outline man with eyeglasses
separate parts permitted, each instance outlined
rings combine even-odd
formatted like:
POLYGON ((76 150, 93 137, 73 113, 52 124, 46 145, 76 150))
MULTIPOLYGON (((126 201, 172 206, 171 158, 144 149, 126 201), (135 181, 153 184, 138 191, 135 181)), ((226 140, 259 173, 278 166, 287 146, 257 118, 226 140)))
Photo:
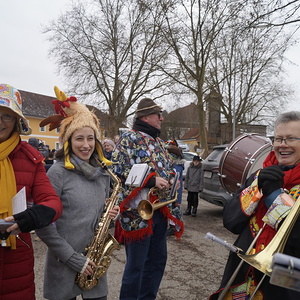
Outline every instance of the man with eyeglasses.
MULTIPOLYGON (((300 112, 293 111, 280 114, 275 122, 274 130, 273 149, 263 163, 263 168, 251 175, 224 208, 223 216, 224 226, 232 232, 239 235, 234 244, 249 254, 257 253, 264 250, 272 240, 300 194, 300 112), (257 237, 255 244, 249 248, 255 237, 257 237), (257 234, 262 227, 261 233, 257 234)), ((270 284, 270 276, 263 278, 264 274, 244 262, 238 272, 237 276, 232 276, 240 262, 240 258, 233 251, 229 256, 219 291, 211 295, 210 299, 234 299, 239 296, 239 299, 248 299, 255 292, 253 299, 270 300, 300 300, 300 292, 270 284)), ((298 219, 288 238, 283 252, 292 256, 300 257, 300 223, 298 219)))
MULTIPOLYGON (((154 211, 153 216, 148 220, 142 219, 137 210, 137 207, 141 200, 147 199, 152 201, 158 198, 153 195, 148 196, 149 190, 153 188, 169 190, 176 171, 173 165, 173 162, 168 153, 167 146, 159 137, 160 132, 163 119, 162 112, 162 108, 149 98, 144 98, 139 103, 137 107, 133 129, 126 132, 121 136, 112 155, 112 160, 115 166, 115 172, 121 179, 123 183, 123 189, 120 201, 121 216, 120 221, 125 242, 126 252, 126 264, 122 280, 120 295, 120 300, 139 299, 155 300, 163 274, 167 258, 167 252, 166 233, 168 225, 168 220, 172 220, 176 225, 175 237, 179 238, 183 231, 183 224, 181 220, 181 215, 179 207, 164 206, 154 211), (135 187, 125 183, 132 166, 137 164, 146 164, 151 168, 149 174, 140 186, 135 187)), ((167 199, 157 199, 163 201, 167 199)))

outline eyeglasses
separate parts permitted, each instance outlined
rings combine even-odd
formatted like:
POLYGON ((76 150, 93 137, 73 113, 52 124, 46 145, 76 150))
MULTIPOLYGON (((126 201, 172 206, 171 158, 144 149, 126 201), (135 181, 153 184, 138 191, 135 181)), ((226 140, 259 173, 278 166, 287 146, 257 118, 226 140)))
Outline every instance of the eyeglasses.
POLYGON ((11 122, 15 120, 15 117, 9 114, 3 114, 1 115, 0 116, 0 120, 1 118, 2 122, 11 122))
POLYGON ((294 143, 295 142, 300 140, 300 138, 293 137, 290 137, 286 138, 274 138, 273 140, 273 144, 278 144, 276 145, 283 143, 283 141, 284 141, 286 145, 290 145, 294 143))
POLYGON ((158 112, 157 113, 157 114, 159 118, 163 117, 163 113, 164 112, 160 111, 158 112))

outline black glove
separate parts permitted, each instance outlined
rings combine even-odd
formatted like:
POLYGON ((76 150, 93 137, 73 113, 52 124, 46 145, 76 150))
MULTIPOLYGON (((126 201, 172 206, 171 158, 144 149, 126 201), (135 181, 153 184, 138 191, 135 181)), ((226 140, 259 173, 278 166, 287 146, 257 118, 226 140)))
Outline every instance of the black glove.
POLYGON ((263 195, 267 195, 266 196, 270 194, 274 191, 281 188, 283 184, 283 176, 285 175, 281 168, 277 165, 273 165, 265 168, 260 171, 258 178, 258 188, 262 190, 263 195))
POLYGON ((42 228, 50 224, 56 213, 54 209, 53 208, 42 205, 35 205, 29 208, 28 208, 24 211, 14 215, 13 216, 21 231, 22 232, 30 232, 30 231, 35 229, 42 228))

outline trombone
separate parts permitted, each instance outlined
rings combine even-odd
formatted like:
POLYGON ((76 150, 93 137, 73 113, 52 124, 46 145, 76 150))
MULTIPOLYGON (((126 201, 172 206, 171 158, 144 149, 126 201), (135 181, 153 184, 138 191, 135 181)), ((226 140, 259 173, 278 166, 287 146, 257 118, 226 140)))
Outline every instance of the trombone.
POLYGON ((240 263, 219 296, 217 300, 222 300, 229 289, 233 281, 237 275, 243 263, 245 262, 252 266, 264 274, 262 278, 258 283, 249 300, 253 299, 255 294, 262 283, 266 276, 271 276, 272 272, 271 264, 274 254, 283 252, 287 241, 298 217, 300 213, 300 198, 298 197, 290 211, 275 235, 269 244, 261 251, 252 255, 248 255, 263 230, 266 224, 262 227, 248 249, 246 254, 242 254, 237 251, 237 255, 242 259, 240 263))

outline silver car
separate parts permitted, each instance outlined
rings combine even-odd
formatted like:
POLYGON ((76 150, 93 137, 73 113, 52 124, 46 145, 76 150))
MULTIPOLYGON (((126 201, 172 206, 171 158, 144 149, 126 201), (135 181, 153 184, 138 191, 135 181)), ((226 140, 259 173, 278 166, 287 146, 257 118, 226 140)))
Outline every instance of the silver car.
POLYGON ((185 178, 187 170, 189 166, 192 161, 194 156, 199 154, 192 152, 182 152, 183 154, 184 166, 183 175, 183 179, 185 178))
POLYGON ((222 155, 227 145, 228 144, 220 145, 214 147, 212 152, 206 159, 202 161, 203 175, 202 179, 203 181, 203 189, 200 193, 200 198, 206 201, 219 206, 224 206, 225 203, 229 201, 232 197, 222 186, 220 181, 219 172, 219 166, 222 155))

